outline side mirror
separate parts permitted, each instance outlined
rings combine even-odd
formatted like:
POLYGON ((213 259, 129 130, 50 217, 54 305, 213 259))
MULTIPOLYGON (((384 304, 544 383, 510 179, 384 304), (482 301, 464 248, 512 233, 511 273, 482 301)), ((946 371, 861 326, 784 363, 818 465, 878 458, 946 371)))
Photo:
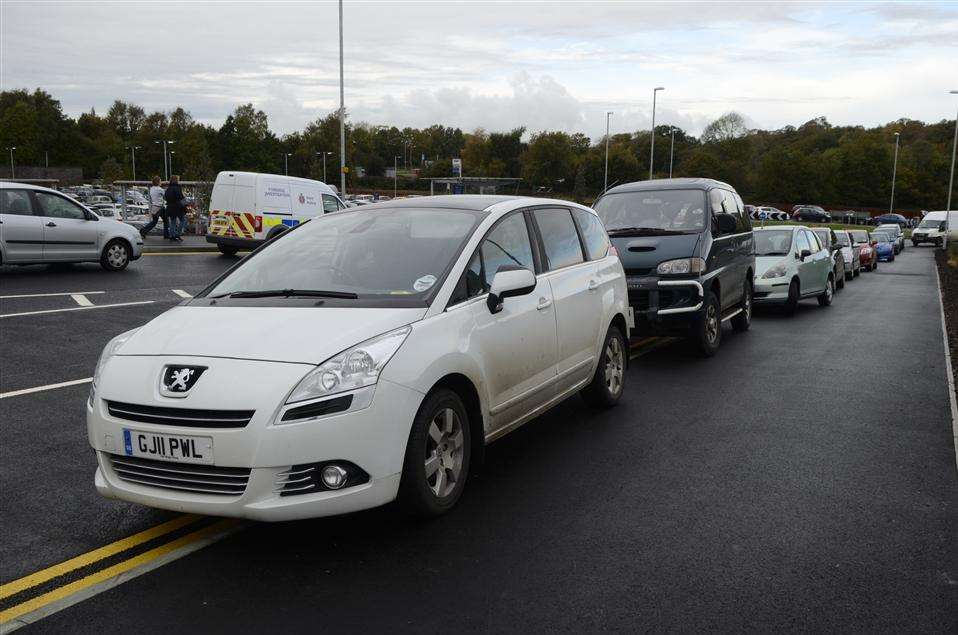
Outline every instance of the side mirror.
POLYGON ((730 214, 722 213, 715 216, 717 223, 717 228, 720 235, 731 234, 736 232, 736 223, 734 218, 730 214))
POLYGON ((509 266, 501 266, 495 275, 487 299, 487 305, 491 313, 495 314, 501 311, 504 298, 526 295, 532 292, 536 286, 536 278, 534 273, 528 269, 511 265, 509 266))
POLYGON ((812 255, 812 251, 808 249, 806 249, 801 251, 800 256, 800 260, 804 260, 812 255))

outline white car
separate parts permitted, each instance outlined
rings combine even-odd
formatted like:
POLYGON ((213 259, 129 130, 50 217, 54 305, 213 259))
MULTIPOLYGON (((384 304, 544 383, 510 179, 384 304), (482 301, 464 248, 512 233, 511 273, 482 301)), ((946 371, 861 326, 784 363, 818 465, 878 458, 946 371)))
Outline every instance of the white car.
POLYGON ((754 303, 759 304, 781 304, 788 313, 793 313, 800 299, 816 297, 821 307, 830 305, 834 296, 836 281, 834 275, 832 254, 821 243, 813 231, 805 226, 795 225, 770 228, 754 228, 756 267, 754 287, 754 303))
POLYGON ((125 269, 130 262, 139 258, 142 252, 143 240, 135 228, 100 216, 67 196, 55 190, 37 186, 12 182, 0 182, 0 263, 22 265, 61 262, 99 262, 103 268, 113 271, 125 269))
POLYGON ((88 436, 98 458, 95 487, 105 496, 178 511, 266 520, 284 520, 353 512, 399 499, 409 509, 424 516, 442 513, 454 505, 485 444, 510 432, 577 391, 599 408, 614 405, 623 392, 630 320, 624 271, 599 219, 591 209, 557 200, 492 196, 437 196, 316 217, 262 247, 195 297, 141 327, 118 336, 106 346, 97 365, 87 409, 88 436))

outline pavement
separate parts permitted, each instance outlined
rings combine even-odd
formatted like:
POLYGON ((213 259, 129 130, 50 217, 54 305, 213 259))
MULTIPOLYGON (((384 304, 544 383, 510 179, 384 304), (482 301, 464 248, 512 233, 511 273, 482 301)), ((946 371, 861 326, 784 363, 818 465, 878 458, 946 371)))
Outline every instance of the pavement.
POLYGON ((218 252, 218 248, 215 244, 207 242, 204 234, 200 236, 187 234, 182 236, 182 242, 174 242, 162 237, 162 235, 151 234, 144 238, 144 253, 160 253, 184 251, 197 252, 218 252))
MULTIPOLYGON (((631 366, 620 407, 596 414, 575 397, 489 447, 484 467, 451 513, 430 522, 412 521, 391 506, 341 517, 279 524, 246 523, 234 534, 42 619, 24 632, 137 632, 293 630, 420 632, 769 631, 955 632, 958 619, 958 484, 932 248, 909 248, 893 262, 848 283, 829 308, 804 300, 792 319, 772 309, 757 313, 751 330, 741 335, 727 330, 718 356, 704 361, 683 341, 648 348, 631 366)), ((0 399, 0 582, 13 580, 177 518, 174 514, 98 498, 91 483, 95 461, 85 436, 84 407, 88 383, 0 399)), ((114 335, 139 325, 200 289, 237 260, 217 254, 148 255, 116 275, 95 266, 0 268, 0 393, 90 377, 101 347, 114 335), (105 308, 39 313, 78 306, 69 296, 5 299, 2 295, 79 292, 105 308)), ((38 588, 52 595, 91 572, 89 565, 38 588)), ((0 595, 0 612, 24 598, 0 595)))

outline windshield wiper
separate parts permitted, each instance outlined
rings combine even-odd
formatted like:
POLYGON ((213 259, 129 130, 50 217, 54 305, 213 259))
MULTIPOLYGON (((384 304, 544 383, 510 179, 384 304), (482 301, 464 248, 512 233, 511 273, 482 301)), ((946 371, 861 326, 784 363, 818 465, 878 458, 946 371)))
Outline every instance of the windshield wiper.
POLYGON ((678 235, 698 232, 652 227, 628 227, 626 228, 615 228, 607 231, 609 235, 661 235, 678 235))
POLYGON ((774 251, 776 252, 756 253, 756 256, 760 257, 769 256, 785 256, 789 253, 785 251, 774 251))
POLYGON ((237 291, 210 297, 217 298, 227 297, 232 298, 254 298, 277 297, 314 297, 348 299, 358 299, 358 295, 352 292, 319 290, 293 289, 274 289, 270 290, 244 291, 237 291))

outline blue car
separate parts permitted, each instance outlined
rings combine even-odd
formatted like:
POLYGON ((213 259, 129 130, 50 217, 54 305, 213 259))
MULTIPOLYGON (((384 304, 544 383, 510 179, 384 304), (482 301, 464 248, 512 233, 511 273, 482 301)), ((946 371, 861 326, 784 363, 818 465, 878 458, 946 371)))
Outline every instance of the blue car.
POLYGON ((882 232, 873 232, 871 235, 871 243, 875 248, 879 261, 885 261, 890 262, 895 260, 894 240, 889 234, 882 232))

